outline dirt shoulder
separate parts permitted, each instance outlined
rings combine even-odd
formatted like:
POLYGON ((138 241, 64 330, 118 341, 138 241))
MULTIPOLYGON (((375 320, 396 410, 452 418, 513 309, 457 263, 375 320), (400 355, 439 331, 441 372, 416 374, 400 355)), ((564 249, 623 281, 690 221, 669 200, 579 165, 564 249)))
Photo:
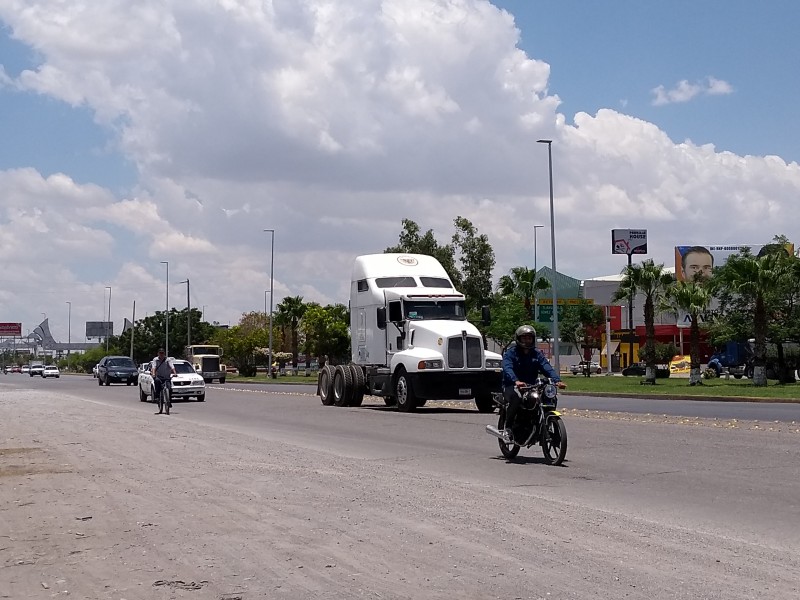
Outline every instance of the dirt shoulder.
POLYGON ((67 597, 87 599, 184 598, 202 599, 309 598, 582 598, 788 598, 800 595, 799 557, 778 549, 642 521, 569 502, 534 502, 530 493, 415 475, 388 461, 344 458, 137 411, 121 410, 75 397, 0 389, 0 597, 19 599, 67 597))

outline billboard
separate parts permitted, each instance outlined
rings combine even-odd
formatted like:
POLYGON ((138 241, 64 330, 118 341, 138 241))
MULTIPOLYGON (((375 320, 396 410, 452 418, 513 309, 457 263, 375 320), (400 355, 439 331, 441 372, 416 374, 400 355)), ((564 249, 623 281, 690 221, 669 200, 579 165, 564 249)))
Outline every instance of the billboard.
MULTIPOLYGON (((732 245, 687 245, 675 247, 675 272, 677 281, 691 281, 695 276, 712 277, 714 268, 724 265, 728 258, 732 255, 738 254, 743 248, 749 248, 751 253, 756 256, 762 255, 766 252, 773 251, 779 245, 775 244, 736 244, 732 245)), ((677 324, 678 328, 689 328, 692 322, 688 313, 681 310, 678 314, 677 324)), ((794 244, 787 244, 784 249, 790 254, 794 254, 794 244)), ((699 315, 698 321, 703 324, 703 317, 699 315)))
POLYGON ((626 255, 639 254, 647 254, 647 229, 612 229, 612 254, 622 254, 626 255))
POLYGON ((12 323, 8 322, 6 323, 0 323, 0 337, 12 336, 13 337, 21 337, 22 325, 21 323, 12 323))
POLYGON ((105 322, 86 322, 86 338, 92 338, 109 337, 114 335, 113 330, 113 322, 109 321, 105 322))
MULTIPOLYGON (((753 255, 758 256, 765 252, 776 248, 777 244, 741 244, 737 245, 687 245, 675 247, 675 274, 678 281, 691 280, 698 274, 705 277, 713 276, 713 268, 722 266, 731 255, 738 254, 741 249, 748 248, 753 255)), ((785 248, 788 253, 794 254, 794 244, 787 244, 785 248)))

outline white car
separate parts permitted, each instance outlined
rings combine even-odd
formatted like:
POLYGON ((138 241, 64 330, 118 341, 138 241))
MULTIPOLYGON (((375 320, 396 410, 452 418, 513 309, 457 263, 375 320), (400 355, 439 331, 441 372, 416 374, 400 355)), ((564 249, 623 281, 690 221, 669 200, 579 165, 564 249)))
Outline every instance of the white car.
POLYGON ((21 368, 21 373, 25 374, 29 374, 30 370, 30 366, 28 365, 23 365, 21 368))
POLYGON ((46 365, 43 370, 42 375, 43 378, 53 377, 58 378, 60 377, 60 371, 56 365, 46 365))
MULTIPOLYGON (((205 401, 205 394, 206 386, 202 376, 198 374, 190 363, 184 360, 169 359, 177 373, 172 379, 172 399, 195 397, 200 402, 205 401)), ((150 372, 150 362, 140 366, 140 372, 138 378, 139 393, 140 401, 144 402, 148 401, 148 397, 152 398, 153 390, 153 378, 150 372)))

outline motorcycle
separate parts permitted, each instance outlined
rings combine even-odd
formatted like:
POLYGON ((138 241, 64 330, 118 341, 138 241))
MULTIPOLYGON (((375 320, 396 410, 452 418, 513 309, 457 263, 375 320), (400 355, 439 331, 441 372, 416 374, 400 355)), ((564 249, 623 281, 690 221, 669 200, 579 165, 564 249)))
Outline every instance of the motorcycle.
POLYGON ((503 431, 506 426, 506 401, 503 392, 492 392, 492 399, 499 409, 499 419, 497 427, 486 425, 486 432, 498 439, 500 449, 504 457, 511 460, 517 456, 522 446, 529 448, 537 443, 541 446, 545 460, 548 464, 559 465, 564 461, 567 450, 567 433, 566 428, 557 409, 557 387, 551 379, 539 378, 534 384, 518 388, 514 391, 521 396, 522 402, 510 427, 513 433, 513 443, 506 443, 503 438, 503 431))

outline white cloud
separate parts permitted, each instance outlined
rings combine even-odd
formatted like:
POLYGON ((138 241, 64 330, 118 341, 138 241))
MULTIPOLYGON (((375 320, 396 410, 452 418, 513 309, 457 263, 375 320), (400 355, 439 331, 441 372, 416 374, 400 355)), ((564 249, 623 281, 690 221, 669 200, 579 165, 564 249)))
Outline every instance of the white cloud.
MULTIPOLYGON (((186 292, 176 282, 190 278, 194 306, 205 306, 208 319, 234 323, 242 312, 261 309, 269 285, 270 237, 262 229, 275 228, 274 304, 290 294, 321 302, 346 302, 353 257, 395 245, 404 217, 448 242, 456 215, 467 217, 491 240, 497 255, 496 279, 514 265, 533 263, 533 224, 548 225, 539 232, 538 264, 550 264, 547 150, 536 139, 552 138, 558 269, 580 277, 618 272, 624 265, 610 254, 609 230, 616 227, 647 227, 654 259, 668 262, 675 243, 757 242, 799 229, 794 203, 800 191, 800 168, 774 157, 740 157, 687 141, 678 145, 654 125, 610 109, 568 118, 557 112, 561 100, 548 92, 550 65, 521 53, 512 17, 482 0, 353 0, 335 4, 322 0, 274 0, 270 2, 187 3, 176 0, 113 1, 84 5, 60 0, 2 0, 0 17, 18 40, 35 48, 43 63, 6 84, 91 109, 97 121, 110 129, 140 175, 137 187, 124 193, 77 181, 67 173, 45 177, 31 169, 0 171, 0 245, 10 263, 21 265, 5 283, 4 311, 35 326, 45 311, 57 336, 66 330, 64 301, 73 301, 73 323, 102 318, 105 285, 112 285, 116 320, 129 315, 135 299, 139 317, 164 307, 165 260, 170 261, 171 300, 182 306, 186 292)), ((710 78, 660 93, 671 103, 698 94, 731 93, 728 83, 710 78)))
POLYGON ((699 95, 725 95, 732 94, 734 89, 728 82, 710 76, 702 80, 691 84, 688 80, 682 80, 675 85, 672 89, 667 90, 663 84, 651 90, 654 97, 651 103, 655 106, 660 106, 668 104, 688 102, 699 95))

